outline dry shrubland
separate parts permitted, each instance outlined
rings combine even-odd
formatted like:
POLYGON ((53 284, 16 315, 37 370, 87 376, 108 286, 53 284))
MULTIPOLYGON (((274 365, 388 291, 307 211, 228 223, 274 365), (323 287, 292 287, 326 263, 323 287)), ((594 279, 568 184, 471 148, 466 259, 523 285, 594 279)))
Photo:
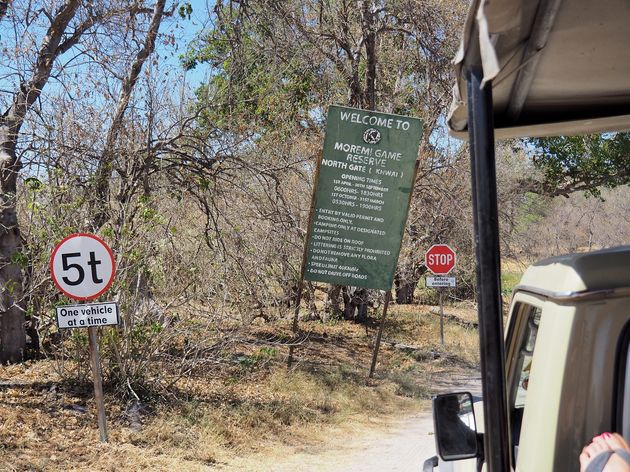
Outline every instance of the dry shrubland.
MULTIPOLYGON (((56 360, 36 361, 0 368, 0 379, 11 379, 0 384, 0 470, 141 470, 208 470, 213 466, 272 447, 279 443, 308 445, 324 440, 331 428, 346 427, 378 417, 416 410, 434 389, 434 382, 455 371, 473 369, 477 362, 476 330, 461 323, 446 320, 445 346, 439 344, 439 317, 429 312, 429 307, 394 306, 390 313, 375 379, 368 382, 367 375, 375 326, 367 327, 358 324, 309 322, 304 324, 304 336, 297 347, 294 367, 289 372, 286 367, 290 331, 286 325, 281 336, 277 325, 258 323, 245 330, 239 329, 228 343, 225 333, 206 333, 206 340, 195 340, 202 347, 222 346, 213 358, 198 358, 185 377, 181 377, 167 390, 144 391, 142 401, 126 400, 118 393, 116 384, 106 379, 106 405, 110 436, 109 444, 99 444, 90 379, 72 381, 61 376, 56 360)), ((475 317, 474 310, 468 307, 447 307, 447 312, 466 322, 475 317)), ((74 361, 65 360, 70 371, 74 361)))

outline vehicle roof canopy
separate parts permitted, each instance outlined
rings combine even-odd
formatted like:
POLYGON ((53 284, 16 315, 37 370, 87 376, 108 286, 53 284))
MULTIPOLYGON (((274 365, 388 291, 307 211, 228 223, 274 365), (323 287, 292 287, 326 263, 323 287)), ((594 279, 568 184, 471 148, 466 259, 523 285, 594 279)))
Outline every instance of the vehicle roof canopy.
POLYGON ((630 246, 615 248, 586 253, 578 253, 555 257, 540 261, 528 268, 519 283, 519 287, 526 287, 542 293, 550 293, 566 295, 572 293, 616 289, 630 286, 630 246))
MULTIPOLYGON (((510 455, 508 409, 506 400, 505 355, 503 348, 503 325, 499 289, 500 262, 494 153, 494 139, 531 136, 571 135, 628 130, 630 125, 630 30, 627 26, 630 18, 630 3, 626 0, 472 0, 459 51, 455 61, 457 75, 454 90, 454 102, 447 122, 452 135, 466 139, 469 134, 474 142, 470 145, 478 270, 479 328, 482 345, 480 351, 484 400, 484 453, 487 471, 497 472, 509 469, 510 455), (468 126, 469 113, 475 118, 474 126, 468 126)), ((607 293, 606 289, 630 286, 630 248, 624 248, 592 254, 581 254, 543 261, 528 269, 521 282, 534 288, 538 293, 572 297, 575 292, 598 291, 594 294, 575 295, 587 299, 607 293)))
MULTIPOLYGON (((510 455, 508 409, 506 400, 505 355, 503 347, 503 325, 499 289, 500 262, 494 153, 494 139, 531 136, 571 135, 628 130, 630 125, 630 30, 627 26, 630 18, 630 3, 626 0, 472 0, 455 65, 457 73, 453 105, 447 121, 452 135, 466 139, 471 134, 471 159, 478 273, 480 352, 484 401, 484 454, 487 471, 498 472, 509 469, 510 455), (468 126, 469 111, 475 120, 474 126, 468 126)), ((596 253, 574 255, 542 261, 527 270, 521 282, 559 299, 577 292, 597 291, 575 296, 586 299, 608 293, 606 289, 630 286, 630 248, 624 248, 596 253)))
POLYGON ((546 0, 472 0, 459 51, 455 59, 457 79, 454 89, 454 99, 448 121, 451 134, 466 140, 468 124, 466 90, 466 68, 472 64, 483 67, 484 82, 492 81, 495 133, 496 139, 527 136, 571 135, 630 129, 630 26, 630 3, 626 0, 546 0))

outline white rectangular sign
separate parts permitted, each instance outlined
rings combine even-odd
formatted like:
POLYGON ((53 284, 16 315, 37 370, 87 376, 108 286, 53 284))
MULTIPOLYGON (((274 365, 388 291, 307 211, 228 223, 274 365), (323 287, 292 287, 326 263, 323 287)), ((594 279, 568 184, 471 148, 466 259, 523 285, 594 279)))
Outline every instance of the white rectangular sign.
POLYGON ((75 328, 94 327, 112 325, 119 325, 119 312, 116 302, 105 302, 99 303, 61 306, 56 308, 57 323, 59 328, 75 328))
POLYGON ((456 287, 456 277, 439 277, 426 277, 426 287, 456 287))

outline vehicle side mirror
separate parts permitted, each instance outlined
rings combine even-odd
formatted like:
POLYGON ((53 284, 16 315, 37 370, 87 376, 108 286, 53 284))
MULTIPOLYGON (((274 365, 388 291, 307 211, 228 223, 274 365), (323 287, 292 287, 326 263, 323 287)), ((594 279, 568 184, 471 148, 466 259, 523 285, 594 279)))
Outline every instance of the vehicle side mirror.
POLYGON ((439 395, 433 398, 433 410, 436 445, 437 452, 443 461, 450 461, 473 458, 478 456, 478 445, 472 395, 466 392, 439 395))

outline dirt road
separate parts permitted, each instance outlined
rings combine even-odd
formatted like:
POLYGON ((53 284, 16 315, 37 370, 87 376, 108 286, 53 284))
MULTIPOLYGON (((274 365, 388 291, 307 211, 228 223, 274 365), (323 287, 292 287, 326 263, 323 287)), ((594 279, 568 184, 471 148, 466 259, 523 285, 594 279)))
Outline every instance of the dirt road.
MULTIPOLYGON (((435 455, 432 415, 428 408, 402 418, 378 420, 348 428, 341 428, 328 436, 331 440, 319 445, 308 445, 299 449, 283 448, 245 459, 237 459, 222 471, 274 472, 421 472, 424 460, 435 455)), ((447 379, 433 387, 436 392, 466 390, 476 395, 480 394, 479 378, 475 375, 464 375, 447 379)))
POLYGON ((390 472, 420 471, 423 460, 434 455, 433 425, 430 411, 425 411, 405 418, 373 422, 367 425, 363 424, 334 431, 332 440, 320 445, 310 445, 299 449, 283 448, 252 457, 237 459, 221 470, 227 471, 270 472, 390 472))

